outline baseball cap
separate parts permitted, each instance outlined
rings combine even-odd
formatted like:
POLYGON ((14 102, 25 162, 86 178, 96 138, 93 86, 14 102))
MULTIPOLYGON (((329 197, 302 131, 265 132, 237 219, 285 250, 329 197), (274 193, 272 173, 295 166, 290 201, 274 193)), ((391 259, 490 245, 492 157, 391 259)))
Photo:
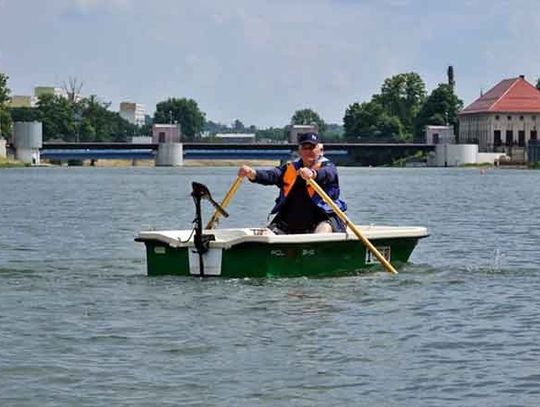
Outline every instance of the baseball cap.
POLYGON ((314 133, 303 133, 298 135, 298 144, 302 144, 307 143, 311 144, 316 145, 320 142, 320 138, 318 134, 314 133))

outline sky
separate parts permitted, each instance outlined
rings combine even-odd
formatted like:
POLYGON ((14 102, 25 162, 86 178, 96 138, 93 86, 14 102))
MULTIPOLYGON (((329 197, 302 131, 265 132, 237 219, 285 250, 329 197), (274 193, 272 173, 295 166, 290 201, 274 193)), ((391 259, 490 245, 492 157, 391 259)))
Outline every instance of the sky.
POLYGON ((151 0, 0 0, 0 71, 7 74, 12 95, 31 95, 35 86, 60 86, 73 77, 83 82, 82 95, 94 94, 118 111, 120 101, 131 101, 144 104, 148 113, 152 115, 157 103, 170 97, 194 99, 209 120, 230 125, 236 118, 246 125, 283 127, 297 109, 312 108, 327 122, 341 124, 346 109, 352 103, 369 101, 388 77, 407 72, 417 72, 425 82, 428 92, 447 80, 446 73, 448 65, 454 66, 457 94, 467 105, 502 79, 524 75, 534 85, 540 74, 540 0, 151 0))

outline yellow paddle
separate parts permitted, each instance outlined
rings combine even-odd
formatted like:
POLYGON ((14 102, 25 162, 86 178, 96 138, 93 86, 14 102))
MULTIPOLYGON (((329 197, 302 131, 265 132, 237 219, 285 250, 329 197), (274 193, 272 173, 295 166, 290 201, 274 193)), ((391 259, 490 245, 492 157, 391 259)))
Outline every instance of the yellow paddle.
POLYGON ((372 244, 348 218, 339 208, 320 186, 318 185, 316 181, 312 179, 308 179, 307 184, 312 186, 319 195, 334 211, 344 223, 345 225, 350 227, 350 228, 358 238, 375 256, 388 272, 395 274, 399 273, 395 269, 377 249, 372 244))
MULTIPOLYGON (((229 203, 235 193, 239 187, 243 179, 243 176, 238 176, 220 204, 222 208, 225 208, 229 203)), ((219 218, 221 214, 218 210, 216 210, 207 225, 205 229, 213 229, 217 223, 219 218)))

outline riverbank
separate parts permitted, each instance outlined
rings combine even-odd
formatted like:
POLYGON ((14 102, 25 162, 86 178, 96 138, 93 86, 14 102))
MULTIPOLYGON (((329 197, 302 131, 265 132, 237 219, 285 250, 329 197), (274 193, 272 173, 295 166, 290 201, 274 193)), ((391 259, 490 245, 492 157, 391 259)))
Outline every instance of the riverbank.
POLYGON ((12 160, 4 158, 0 158, 0 168, 16 168, 25 167, 29 166, 29 165, 17 160, 12 160))

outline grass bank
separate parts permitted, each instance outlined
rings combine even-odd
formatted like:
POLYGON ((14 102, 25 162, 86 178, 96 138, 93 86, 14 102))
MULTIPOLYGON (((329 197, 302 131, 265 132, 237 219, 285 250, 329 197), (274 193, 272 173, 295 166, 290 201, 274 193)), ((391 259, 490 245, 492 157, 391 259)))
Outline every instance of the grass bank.
POLYGON ((30 165, 16 160, 11 160, 4 158, 0 158, 0 168, 12 168, 27 167, 30 165))

